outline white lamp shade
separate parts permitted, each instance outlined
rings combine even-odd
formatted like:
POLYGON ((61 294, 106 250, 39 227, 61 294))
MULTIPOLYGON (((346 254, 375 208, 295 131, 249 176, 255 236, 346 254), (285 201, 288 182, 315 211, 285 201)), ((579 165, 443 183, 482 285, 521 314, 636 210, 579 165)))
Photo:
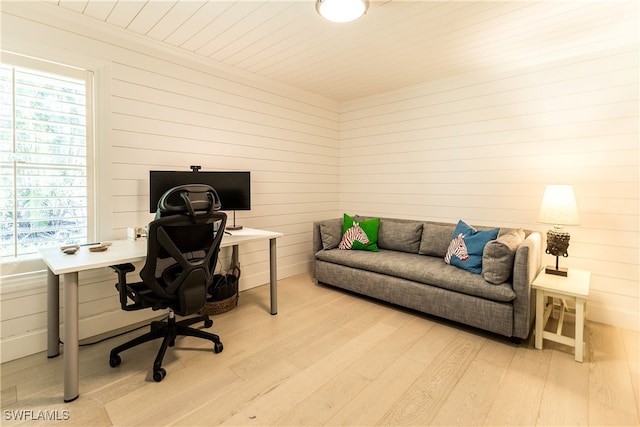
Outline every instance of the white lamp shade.
POLYGON ((579 219, 577 207, 572 185, 548 185, 545 190, 542 201, 537 222, 560 225, 579 225, 579 219))
POLYGON ((336 22, 340 23, 349 22, 359 18, 365 13, 368 7, 368 0, 317 0, 316 4, 316 8, 319 14, 324 18, 332 22, 336 22))

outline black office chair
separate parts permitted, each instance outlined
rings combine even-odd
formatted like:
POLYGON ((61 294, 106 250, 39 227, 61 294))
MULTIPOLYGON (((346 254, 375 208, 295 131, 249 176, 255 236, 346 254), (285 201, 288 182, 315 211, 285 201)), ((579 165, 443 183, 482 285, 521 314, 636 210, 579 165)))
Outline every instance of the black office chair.
POLYGON ((123 264, 112 266, 118 275, 117 287, 122 309, 128 311, 150 308, 154 310, 169 309, 168 321, 152 322, 149 332, 111 350, 109 362, 112 368, 121 364, 119 353, 136 345, 159 338, 164 339, 153 364, 153 379, 159 383, 167 374, 161 366, 167 347, 174 346, 176 337, 182 335, 206 339, 214 342, 214 354, 224 350, 219 336, 189 326, 202 321, 207 329, 214 324, 207 315, 197 316, 176 322, 174 313, 183 316, 193 315, 205 306, 207 289, 211 284, 226 223, 226 214, 218 211, 221 205, 217 193, 209 185, 191 184, 176 187, 166 192, 160 200, 155 219, 149 224, 147 234, 147 260, 139 275, 143 282, 127 283, 127 274, 136 270, 132 264, 123 264))

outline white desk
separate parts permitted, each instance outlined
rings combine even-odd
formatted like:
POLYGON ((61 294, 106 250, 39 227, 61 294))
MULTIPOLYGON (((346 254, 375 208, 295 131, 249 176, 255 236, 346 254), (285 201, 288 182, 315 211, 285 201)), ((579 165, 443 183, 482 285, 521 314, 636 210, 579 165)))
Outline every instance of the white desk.
MULTIPOLYGON (((51 358, 59 355, 59 276, 63 274, 64 297, 64 401, 69 402, 79 398, 78 327, 79 323, 78 314, 78 272, 118 264, 141 261, 146 258, 147 248, 146 239, 138 239, 137 241, 123 240, 113 241, 110 248, 103 252, 90 252, 88 246, 82 246, 76 254, 70 255, 62 253, 58 247, 40 249, 42 258, 48 267, 48 307, 48 347, 47 356, 51 358)), ((221 247, 233 247, 233 262, 237 262, 237 248, 239 244, 257 241, 269 240, 270 268, 270 314, 277 315, 277 272, 276 239, 282 236, 282 233, 246 228, 223 235, 221 247)))

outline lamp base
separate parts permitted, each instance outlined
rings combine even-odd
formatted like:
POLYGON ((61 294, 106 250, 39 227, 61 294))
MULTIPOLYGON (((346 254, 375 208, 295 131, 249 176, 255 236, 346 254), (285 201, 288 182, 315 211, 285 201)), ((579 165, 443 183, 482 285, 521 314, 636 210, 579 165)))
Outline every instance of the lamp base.
POLYGON ((569 276, 568 275, 568 270, 569 269, 560 267, 552 266, 548 266, 544 269, 546 274, 555 275, 565 277, 569 276))

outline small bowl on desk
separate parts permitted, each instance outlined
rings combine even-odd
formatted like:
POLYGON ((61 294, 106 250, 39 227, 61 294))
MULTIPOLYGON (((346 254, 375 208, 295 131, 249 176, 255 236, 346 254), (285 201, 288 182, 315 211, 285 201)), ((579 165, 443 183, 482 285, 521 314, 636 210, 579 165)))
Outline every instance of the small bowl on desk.
POLYGON ((109 244, 101 244, 97 246, 93 246, 89 247, 89 251, 94 252, 102 252, 106 251, 109 247, 110 245, 110 241, 109 244))
POLYGON ((68 245, 64 246, 61 246, 60 249, 62 252, 68 255, 72 255, 76 253, 80 248, 80 246, 78 245, 68 245))

